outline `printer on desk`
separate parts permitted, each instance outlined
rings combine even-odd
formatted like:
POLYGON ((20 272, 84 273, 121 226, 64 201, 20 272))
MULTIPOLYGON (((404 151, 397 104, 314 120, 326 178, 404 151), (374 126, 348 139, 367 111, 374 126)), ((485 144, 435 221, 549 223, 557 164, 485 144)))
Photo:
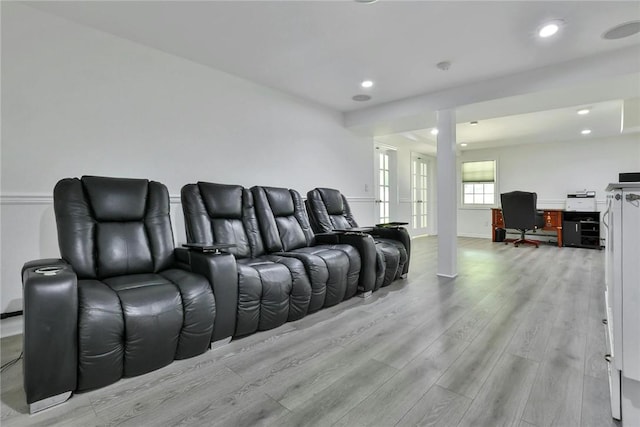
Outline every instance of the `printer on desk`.
POLYGON ((569 211, 573 211, 592 212, 596 211, 596 206, 595 191, 588 191, 585 190, 567 194, 565 210, 569 211))

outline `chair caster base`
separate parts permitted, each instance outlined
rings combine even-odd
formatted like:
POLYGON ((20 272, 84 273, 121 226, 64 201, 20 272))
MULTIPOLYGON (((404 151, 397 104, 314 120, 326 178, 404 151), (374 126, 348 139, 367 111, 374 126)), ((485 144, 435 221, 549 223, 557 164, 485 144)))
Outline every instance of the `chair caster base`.
POLYGON ((71 397, 72 392, 68 391, 63 393, 40 400, 29 404, 29 413, 33 414, 63 403, 71 397))

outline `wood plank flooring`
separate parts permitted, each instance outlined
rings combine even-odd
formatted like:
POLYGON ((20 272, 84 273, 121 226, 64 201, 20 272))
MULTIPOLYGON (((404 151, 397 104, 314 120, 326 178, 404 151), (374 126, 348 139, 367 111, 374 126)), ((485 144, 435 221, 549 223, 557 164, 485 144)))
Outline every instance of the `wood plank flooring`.
MULTIPOLYGON (((414 239, 410 277, 381 290, 368 299, 354 298, 279 328, 245 337, 194 358, 175 362, 161 370, 138 377, 125 379, 102 389, 74 395, 67 403, 32 416, 27 414, 20 362, 1 374, 1 426, 384 426, 510 426, 531 427, 618 426, 610 415, 603 326, 604 255, 602 251, 541 245, 538 249, 493 243, 485 239, 459 238, 458 278, 445 280, 435 275, 437 257, 435 236, 414 239)), ((21 352, 21 336, 1 339, 2 364, 21 352)))

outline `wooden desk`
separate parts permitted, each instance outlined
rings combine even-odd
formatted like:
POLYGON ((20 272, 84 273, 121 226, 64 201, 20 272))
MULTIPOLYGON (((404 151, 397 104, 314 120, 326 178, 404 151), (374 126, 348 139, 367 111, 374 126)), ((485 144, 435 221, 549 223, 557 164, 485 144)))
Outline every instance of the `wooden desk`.
MULTIPOLYGON (((557 243, 558 247, 563 247, 562 234, 562 216, 563 210, 559 209, 543 209, 543 216, 545 223, 542 229, 546 231, 555 231, 557 236, 557 243)), ((497 208, 492 208, 492 241, 496 242, 496 229, 504 229, 504 222, 501 209, 497 208)))

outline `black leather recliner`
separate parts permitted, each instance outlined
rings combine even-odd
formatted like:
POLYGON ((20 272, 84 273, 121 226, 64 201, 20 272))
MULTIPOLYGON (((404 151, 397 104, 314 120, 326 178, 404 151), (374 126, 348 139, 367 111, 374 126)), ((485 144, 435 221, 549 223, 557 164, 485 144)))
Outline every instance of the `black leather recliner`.
MULTIPOLYGON (((378 263, 377 267, 379 282, 382 274, 383 276, 381 287, 389 284, 395 279, 406 277, 409 268, 410 252, 410 237, 405 227, 391 227, 375 226, 368 232, 375 238, 378 263)), ((314 233, 326 233, 335 230, 347 230, 359 227, 354 218, 347 200, 338 190, 327 188, 316 188, 307 193, 306 206, 314 233)), ((377 282, 376 290, 380 286, 377 282)))
POLYGON ((66 400, 72 392, 98 388, 117 381, 122 377, 139 375, 165 366, 175 359, 187 358, 206 352, 212 342, 230 337, 235 327, 235 308, 237 303, 236 264, 231 254, 211 255, 174 248, 169 212, 169 196, 165 185, 142 179, 88 177, 62 179, 54 188, 54 205, 61 259, 33 260, 23 267, 24 314, 24 386, 31 413, 66 400))
POLYGON ((263 187, 256 186, 251 189, 254 199, 257 216, 265 249, 267 252, 298 259, 303 262, 311 282, 312 291, 309 311, 312 312, 323 307, 329 307, 353 296, 358 291, 361 267, 361 258, 357 250, 352 245, 336 243, 335 237, 330 235, 324 242, 313 234, 299 193, 285 188, 263 187))
POLYGON ((311 300, 311 285, 302 262, 294 258, 267 254, 264 249, 256 216, 251 192, 241 186, 199 182, 195 184, 187 184, 182 188, 181 195, 188 242, 204 244, 235 244, 227 250, 236 257, 238 276, 238 298, 237 319, 235 335, 243 335, 280 326, 287 321, 299 320, 308 313, 311 300))

